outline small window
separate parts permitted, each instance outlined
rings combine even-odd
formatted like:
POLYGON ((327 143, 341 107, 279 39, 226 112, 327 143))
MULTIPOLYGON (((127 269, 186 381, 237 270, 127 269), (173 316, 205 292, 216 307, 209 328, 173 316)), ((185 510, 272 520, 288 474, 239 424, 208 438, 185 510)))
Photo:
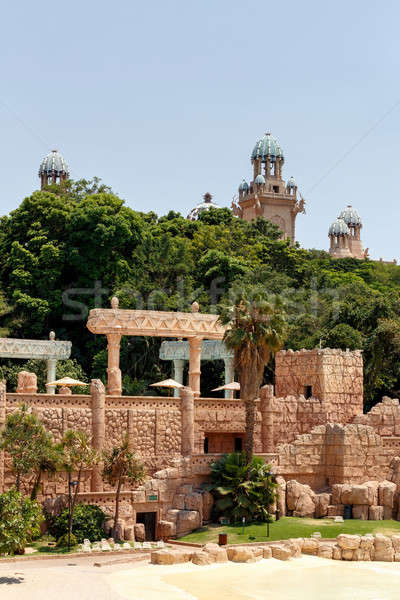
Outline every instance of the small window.
POLYGON ((310 385, 304 387, 304 396, 307 400, 308 399, 312 397, 312 386, 310 385))
POLYGON ((235 452, 242 452, 243 448, 243 441, 241 437, 235 437, 234 444, 235 452))
POLYGON ((273 190, 275 193, 279 193, 279 186, 273 186, 273 190))
POLYGON ((208 454, 209 450, 209 442, 208 437, 205 437, 204 440, 204 454, 208 454))

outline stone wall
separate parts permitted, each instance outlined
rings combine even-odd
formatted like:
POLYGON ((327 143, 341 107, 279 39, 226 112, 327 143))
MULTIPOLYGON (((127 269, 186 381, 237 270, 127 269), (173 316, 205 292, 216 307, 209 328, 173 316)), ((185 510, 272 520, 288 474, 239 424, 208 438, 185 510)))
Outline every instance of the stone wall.
POLYGON ((327 413, 327 420, 332 422, 347 423, 356 415, 363 414, 363 366, 362 355, 360 351, 346 352, 340 350, 326 349, 315 349, 313 350, 303 350, 295 352, 291 350, 281 351, 276 354, 275 381, 275 397, 281 397, 294 396, 298 398, 309 395, 320 400, 322 404, 321 408, 327 413))

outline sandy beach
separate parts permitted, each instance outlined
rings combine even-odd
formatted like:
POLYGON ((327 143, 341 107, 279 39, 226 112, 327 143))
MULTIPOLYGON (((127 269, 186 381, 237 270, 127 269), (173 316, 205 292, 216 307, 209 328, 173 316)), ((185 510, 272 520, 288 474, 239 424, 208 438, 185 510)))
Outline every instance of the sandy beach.
MULTIPOLYGON (((400 576, 400 563, 349 563, 327 560, 309 556, 287 562, 270 559, 251 564, 237 564, 229 563, 200 567, 191 563, 169 566, 157 566, 142 562, 135 564, 129 563, 105 564, 100 568, 93 566, 95 559, 89 558, 31 561, 20 561, 0 564, 0 596, 2 600, 42 600, 46 598, 61 600, 158 600, 371 600, 394 600, 399 598, 400 576)), ((111 557, 98 557, 96 561, 109 562, 111 557)))

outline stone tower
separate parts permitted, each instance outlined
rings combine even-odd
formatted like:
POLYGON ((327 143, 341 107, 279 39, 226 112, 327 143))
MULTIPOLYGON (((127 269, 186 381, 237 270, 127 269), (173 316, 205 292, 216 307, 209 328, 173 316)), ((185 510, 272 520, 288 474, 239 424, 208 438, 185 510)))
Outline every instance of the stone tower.
POLYGON ((68 179, 69 175, 69 169, 64 157, 56 150, 52 150, 43 160, 40 166, 38 174, 41 181, 41 189, 50 184, 60 182, 68 179))
POLYGON ((357 211, 349 205, 341 213, 337 219, 333 222, 329 229, 330 246, 329 253, 334 258, 341 258, 350 257, 360 259, 366 258, 368 252, 363 250, 362 242, 360 236, 362 225, 361 219, 357 211))
POLYGON ((289 239, 293 245, 295 238, 295 220, 298 213, 305 213, 304 207, 305 203, 300 194, 300 201, 298 198, 296 181, 291 176, 286 183, 282 177, 282 169, 284 162, 284 156, 278 141, 267 132, 257 143, 254 148, 251 157, 253 168, 253 180, 248 184, 244 179, 239 187, 239 194, 238 201, 233 201, 232 208, 235 215, 249 221, 261 216, 275 224, 282 230, 284 239, 289 239))

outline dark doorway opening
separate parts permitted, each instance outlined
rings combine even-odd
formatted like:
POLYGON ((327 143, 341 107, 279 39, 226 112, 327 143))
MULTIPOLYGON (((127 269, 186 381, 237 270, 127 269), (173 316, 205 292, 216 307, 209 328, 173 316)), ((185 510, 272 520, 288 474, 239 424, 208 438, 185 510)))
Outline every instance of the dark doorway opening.
POLYGON ((312 397, 312 386, 310 385, 304 387, 304 395, 306 399, 308 399, 312 397))
POLYGON ((235 437, 234 444, 234 451, 237 452, 242 452, 243 448, 243 439, 240 437, 235 437))
POLYGON ((142 512, 136 514, 136 523, 140 523, 144 524, 145 528, 145 537, 146 541, 155 541, 156 533, 156 512, 142 512))
POLYGON ((208 454, 209 450, 208 437, 205 437, 204 440, 204 454, 208 454))

